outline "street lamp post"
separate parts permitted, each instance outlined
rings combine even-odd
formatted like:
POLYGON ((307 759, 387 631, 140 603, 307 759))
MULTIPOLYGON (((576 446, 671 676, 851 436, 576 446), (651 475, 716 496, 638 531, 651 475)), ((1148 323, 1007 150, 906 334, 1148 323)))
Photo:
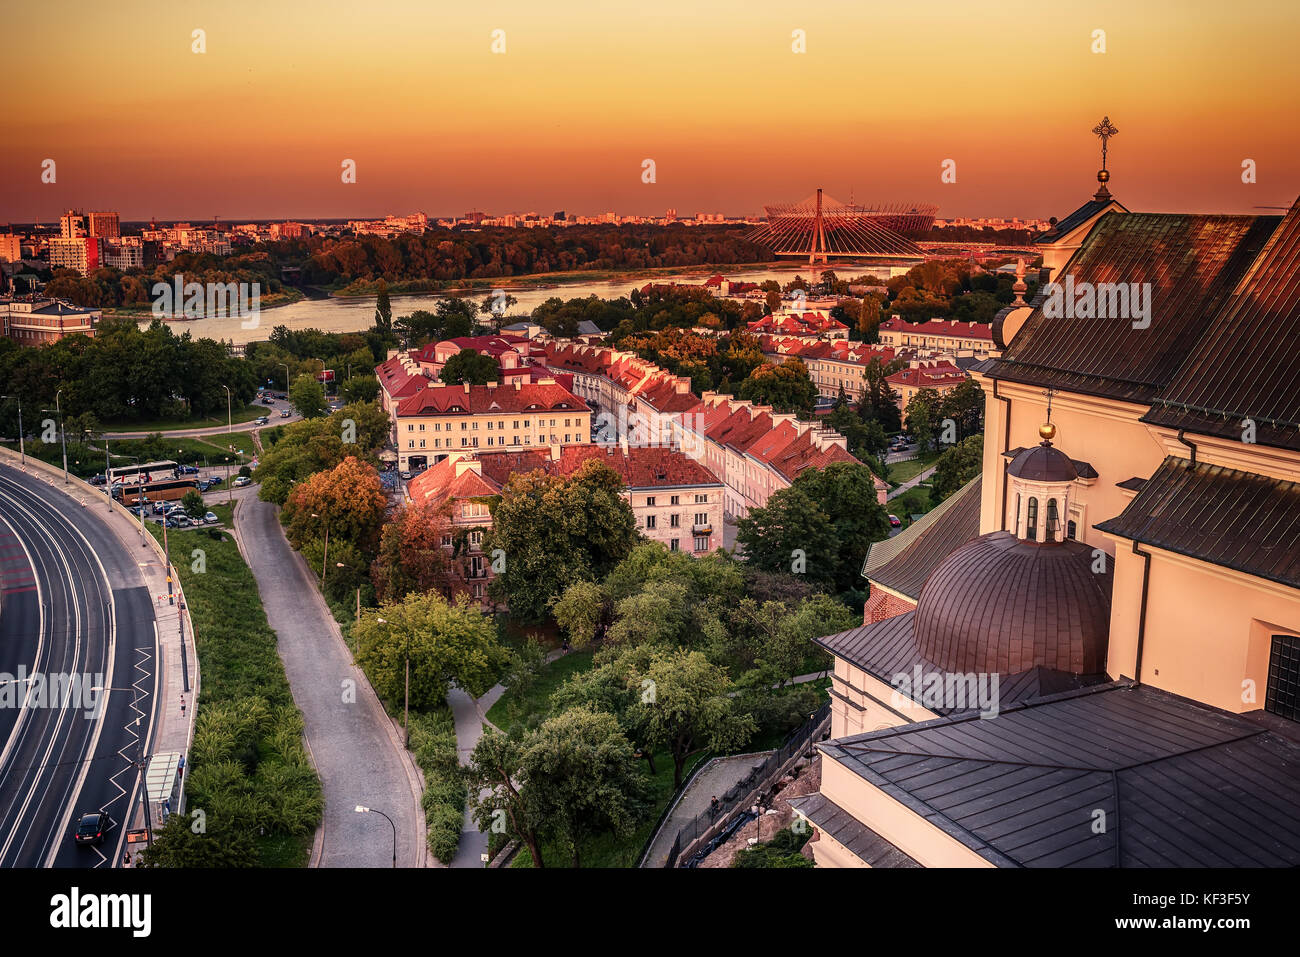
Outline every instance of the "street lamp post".
POLYGON ((56 412, 59 416, 63 466, 65 485, 69 483, 67 461, 66 438, 66 431, 64 427, 64 421, 61 412, 60 396, 62 389, 56 390, 56 412))
POLYGON ((144 713, 139 709, 140 689, 133 686, 129 688, 104 686, 99 686, 89 689, 96 691, 133 691, 132 709, 137 713, 134 722, 137 739, 137 756, 135 761, 140 777, 141 799, 147 834, 151 843, 151 817, 148 803, 147 784, 143 754, 143 736, 140 732, 140 723, 144 713))
POLYGON ((228 386, 222 385, 223 389, 227 392, 228 402, 228 433, 233 433, 231 397, 231 391, 228 386))
MULTIPOLYGON (((322 519, 325 523, 324 548, 324 553, 322 561, 322 570, 320 587, 323 595, 325 583, 328 554, 328 542, 329 528, 327 519, 322 519)), ((311 513, 311 518, 322 518, 316 513, 311 513)))
POLYGON ((389 822, 392 829, 393 841, 393 854, 392 859, 394 868, 396 868, 396 831, 395 824, 391 818, 383 812, 378 810, 360 805, 355 806, 356 813, 373 813, 380 814, 389 822))

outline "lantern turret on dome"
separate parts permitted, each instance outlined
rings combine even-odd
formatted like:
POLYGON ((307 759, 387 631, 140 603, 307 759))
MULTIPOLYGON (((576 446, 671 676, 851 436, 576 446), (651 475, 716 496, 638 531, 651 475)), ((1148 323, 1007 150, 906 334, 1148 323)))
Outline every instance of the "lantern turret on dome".
POLYGON ((1008 526, 1018 540, 1048 545, 1061 543, 1066 537, 1065 516, 1068 516, 1072 486, 1078 475, 1074 462, 1051 443, 1057 434, 1057 427, 1050 422, 1050 407, 1049 420, 1039 428, 1040 444, 1019 452, 1006 467, 1010 485, 1008 526))

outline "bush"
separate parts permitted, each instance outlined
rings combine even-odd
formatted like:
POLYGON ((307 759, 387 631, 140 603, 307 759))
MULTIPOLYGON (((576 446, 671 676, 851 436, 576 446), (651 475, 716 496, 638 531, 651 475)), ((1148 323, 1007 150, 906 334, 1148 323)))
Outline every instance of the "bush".
POLYGON ((800 851, 811 835, 811 828, 805 828, 803 834, 795 834, 792 829, 786 828, 776 834, 770 842, 758 845, 739 851, 733 859, 731 866, 735 868, 810 868, 815 866, 813 862, 804 857, 800 851))

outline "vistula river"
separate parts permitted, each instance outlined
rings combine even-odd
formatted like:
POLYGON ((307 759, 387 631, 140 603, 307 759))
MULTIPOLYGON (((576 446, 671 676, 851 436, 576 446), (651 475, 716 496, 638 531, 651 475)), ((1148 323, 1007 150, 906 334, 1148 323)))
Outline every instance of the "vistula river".
MULTIPOLYGON (((253 341, 266 340, 275 326, 283 325, 291 329, 315 328, 327 332, 360 332, 374 325, 375 297, 354 297, 305 300, 261 311, 244 319, 237 316, 205 318, 171 322, 177 335, 187 331, 195 338, 212 338, 241 345, 253 341)), ((661 283, 682 282, 699 284, 711 274, 719 273, 730 279, 757 282, 774 279, 786 284, 797 274, 809 278, 813 275, 806 261, 749 270, 703 267, 687 272, 647 278, 643 273, 601 282, 561 283, 545 287, 532 286, 512 287, 504 279, 501 286, 519 301, 509 312, 506 323, 525 319, 533 308, 550 298, 583 298, 593 295, 614 300, 651 281, 661 283)), ((455 297, 455 293, 394 295, 390 298, 394 318, 422 309, 432 311, 440 299, 455 297)), ((860 275, 868 268, 842 263, 830 267, 845 277, 860 275)), ((467 295, 477 302, 488 295, 491 290, 481 289, 467 295)), ((146 327, 152 318, 144 318, 140 324, 146 327)))

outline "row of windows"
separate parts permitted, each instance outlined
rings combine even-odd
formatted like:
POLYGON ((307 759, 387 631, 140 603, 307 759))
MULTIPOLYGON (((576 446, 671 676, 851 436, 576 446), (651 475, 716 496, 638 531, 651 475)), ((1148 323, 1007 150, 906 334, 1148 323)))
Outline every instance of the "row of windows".
MULTIPOLYGON (((708 493, 697 493, 694 496, 694 504, 707 504, 709 500, 708 493)), ((656 506, 656 496, 647 496, 645 503, 647 507, 652 507, 656 506)), ((680 495, 671 495, 669 505, 675 506, 680 504, 680 495)))
MULTIPOLYGON (((709 545, 709 541, 707 537, 703 536, 696 536, 694 539, 694 552, 707 552, 709 545)), ((674 538, 669 541, 670 550, 674 552, 680 551, 680 539, 674 538)))
MULTIPOLYGON (((707 513, 695 513, 694 520, 694 526, 699 527, 708 526, 710 523, 707 513)), ((650 515, 645 518, 645 527, 648 529, 657 529, 657 516, 650 515)), ((680 514, 675 513, 669 516, 670 522, 669 528, 676 528, 680 527, 680 514)))
MULTIPOLYGON (((454 422, 433 422, 431 431, 444 431, 453 431, 454 422)), ((461 431, 478 430, 479 424, 477 420, 470 422, 461 419, 460 424, 461 431)), ((506 428, 505 420, 499 420, 495 423, 489 420, 486 424, 488 430, 496 429, 502 431, 506 428)), ((582 424, 582 419, 564 418, 564 428, 571 428, 582 424)), ((542 428, 547 427, 546 420, 539 418, 535 427, 542 428)), ((418 431, 416 423, 408 423, 408 432, 418 431)), ((520 420, 513 420, 513 429, 521 429, 520 420)), ((528 419, 524 419, 522 427, 526 429, 532 427, 528 419)), ((426 423, 419 423, 418 428, 420 432, 426 431, 426 423)), ((552 418, 549 423, 549 427, 557 427, 557 419, 552 418)))
MULTIPOLYGON (((531 436, 524 434, 522 444, 518 435, 513 436, 508 444, 505 436, 497 437, 493 436, 487 437, 486 446, 491 447, 505 447, 509 445, 531 445, 531 436)), ((442 439, 436 437, 433 441, 433 448, 452 448, 454 443, 452 438, 442 439)), ((479 437, 461 437, 459 447, 479 447, 479 437)), ((581 441, 580 433, 564 433, 563 438, 563 444, 577 443, 581 441)), ((417 448, 416 439, 408 440, 408 450, 417 448)), ((552 434, 550 438, 550 443, 559 444, 559 436, 552 434)), ((418 442, 418 448, 427 448, 426 440, 421 438, 418 442)), ((545 444, 547 436, 539 436, 539 444, 545 444)))

